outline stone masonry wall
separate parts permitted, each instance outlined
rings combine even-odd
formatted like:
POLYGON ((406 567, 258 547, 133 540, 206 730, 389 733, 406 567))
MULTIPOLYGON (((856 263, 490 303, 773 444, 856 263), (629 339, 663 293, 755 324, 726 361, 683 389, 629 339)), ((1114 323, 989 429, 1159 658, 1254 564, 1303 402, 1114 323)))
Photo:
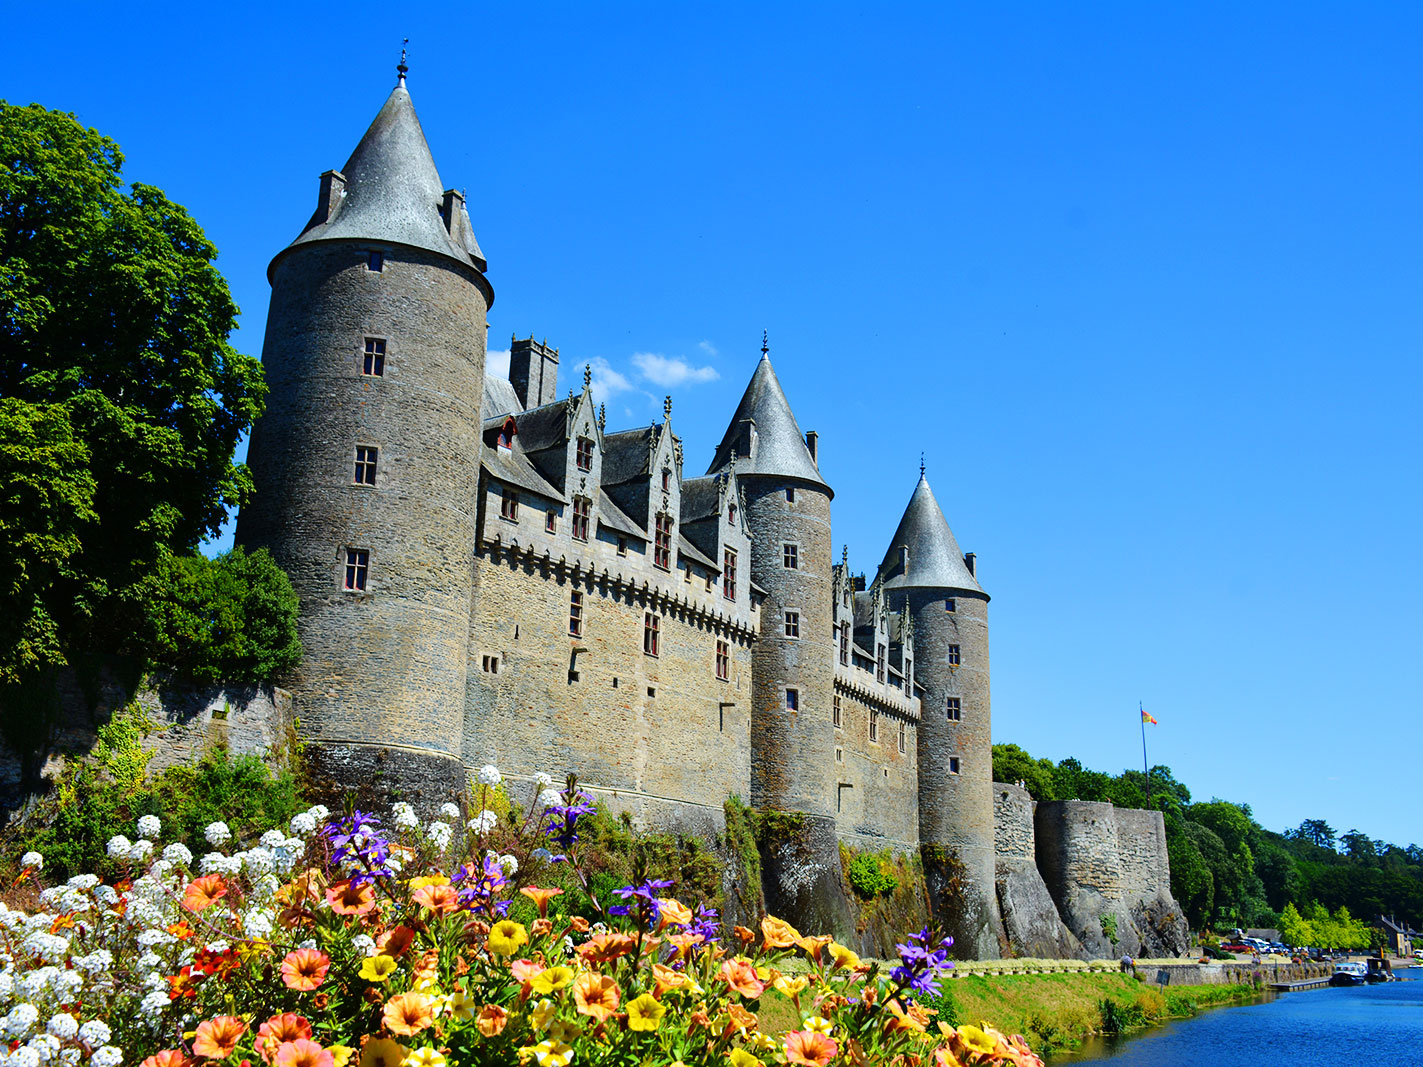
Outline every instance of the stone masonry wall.
POLYGON ((913 705, 892 709, 881 701, 872 700, 837 684, 836 697, 841 705, 841 728, 835 731, 836 765, 839 772, 836 825, 840 840, 860 848, 878 849, 889 847, 898 852, 918 852, 917 723, 909 712, 913 705), (870 710, 878 711, 877 740, 869 740, 870 710), (904 726, 905 751, 899 751, 900 725, 904 726))
POLYGON ((1009 946, 1014 956, 1035 958, 1068 958, 1080 955, 1083 947, 1062 922, 1052 898, 1036 866, 1036 848, 1033 817, 1034 802, 1025 789, 995 781, 993 785, 996 861, 996 892, 1009 946))

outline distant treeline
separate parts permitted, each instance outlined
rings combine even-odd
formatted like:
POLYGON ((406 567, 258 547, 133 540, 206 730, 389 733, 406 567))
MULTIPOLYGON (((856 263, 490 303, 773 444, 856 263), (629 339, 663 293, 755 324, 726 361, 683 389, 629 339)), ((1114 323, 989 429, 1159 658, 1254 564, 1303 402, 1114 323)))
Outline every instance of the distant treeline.
POLYGON ((1193 803, 1191 791, 1165 766, 1153 766, 1150 777, 1151 803, 1147 803, 1145 774, 1129 769, 1116 776, 1086 768, 1073 757, 1058 762, 1034 757, 1014 743, 993 745, 994 779, 1005 782, 1022 782, 1035 800, 1099 800, 1130 808, 1152 807, 1163 812, 1171 867, 1172 891, 1194 927, 1279 927, 1281 914, 1289 904, 1305 915, 1318 915, 1316 904, 1370 921, 1382 913, 1415 925, 1423 918, 1423 848, 1413 843, 1405 847, 1372 838, 1355 828, 1341 834, 1322 819, 1310 819, 1280 834, 1266 829, 1254 818, 1250 806, 1217 799, 1193 803))

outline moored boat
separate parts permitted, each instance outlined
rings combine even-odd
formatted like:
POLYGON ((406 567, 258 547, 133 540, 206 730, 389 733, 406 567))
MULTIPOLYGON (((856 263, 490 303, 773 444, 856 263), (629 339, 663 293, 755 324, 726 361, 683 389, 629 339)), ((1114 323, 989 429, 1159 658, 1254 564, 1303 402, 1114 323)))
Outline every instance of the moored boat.
POLYGON ((1363 984, 1367 979, 1367 967, 1365 963, 1360 961, 1340 961, 1335 964, 1334 972, 1331 981, 1331 985, 1342 986, 1363 984))

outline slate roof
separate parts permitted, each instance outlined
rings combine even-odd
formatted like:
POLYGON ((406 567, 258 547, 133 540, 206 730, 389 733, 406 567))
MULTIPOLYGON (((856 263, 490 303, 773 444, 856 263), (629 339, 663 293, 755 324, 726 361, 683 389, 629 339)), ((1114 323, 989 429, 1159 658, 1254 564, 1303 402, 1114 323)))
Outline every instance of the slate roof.
POLYGON ((706 567, 713 573, 720 574, 722 568, 679 532, 678 543, 679 551, 681 555, 706 567))
POLYGON ((651 426, 632 430, 603 434, 602 480, 605 485, 620 485, 647 473, 652 436, 657 427, 651 426))
POLYGON ((834 494, 822 478, 810 454, 785 394, 775 374, 768 356, 763 355, 740 402, 707 473, 716 473, 730 466, 732 451, 738 451, 736 469, 739 475, 770 475, 813 483, 834 494), (742 424, 748 419, 754 421, 756 440, 753 455, 746 456, 742 444, 742 424))
POLYGON ((566 399, 529 409, 516 418, 521 444, 526 451, 532 452, 562 444, 567 438, 569 411, 575 401, 566 399))
POLYGON ((517 486, 561 503, 568 503, 564 495, 541 475, 527 458, 519 452, 495 447, 483 449, 483 467, 494 478, 517 486))
POLYGON ((359 239, 397 243, 440 254, 482 271, 488 268, 465 216, 455 228, 459 239, 448 231, 440 213, 444 189, 403 78, 392 92, 342 169, 346 182, 345 194, 331 219, 327 220, 320 211, 291 245, 334 239, 359 239))
POLYGON ((713 476, 705 476, 686 480, 682 483, 680 499, 681 509, 681 522, 685 524, 712 517, 720 517, 719 505, 720 497, 720 478, 713 476))
POLYGON ((627 515, 606 492, 600 489, 598 516, 600 523, 618 532, 636 537, 644 541, 648 540, 646 531, 627 515))
POLYGON ((523 410, 512 385, 508 380, 486 373, 484 377, 484 392, 482 408, 482 417, 486 420, 509 414, 519 415, 523 410))
POLYGON ((886 589, 935 588, 981 593, 985 593, 963 560, 963 555, 925 477, 922 474, 892 540, 880 569, 886 589), (908 571, 902 571, 900 565, 900 546, 908 547, 908 571))

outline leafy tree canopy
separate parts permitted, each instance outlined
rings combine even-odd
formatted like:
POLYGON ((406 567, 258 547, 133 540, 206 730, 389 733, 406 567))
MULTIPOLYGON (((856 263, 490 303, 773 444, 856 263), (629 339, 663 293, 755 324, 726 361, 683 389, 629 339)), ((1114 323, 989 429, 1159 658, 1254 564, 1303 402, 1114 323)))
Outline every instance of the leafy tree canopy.
POLYGON ((238 312, 224 280, 212 264, 217 251, 187 212, 152 185, 123 185, 119 146, 66 113, 0 103, 0 398, 0 560, 0 683, 16 683, 37 670, 63 663, 72 649, 110 640, 133 626, 142 585, 160 559, 193 550, 204 536, 217 533, 229 508, 240 504, 252 486, 246 469, 233 462, 234 447, 264 406, 265 388, 259 361, 237 353, 227 341, 238 312))

